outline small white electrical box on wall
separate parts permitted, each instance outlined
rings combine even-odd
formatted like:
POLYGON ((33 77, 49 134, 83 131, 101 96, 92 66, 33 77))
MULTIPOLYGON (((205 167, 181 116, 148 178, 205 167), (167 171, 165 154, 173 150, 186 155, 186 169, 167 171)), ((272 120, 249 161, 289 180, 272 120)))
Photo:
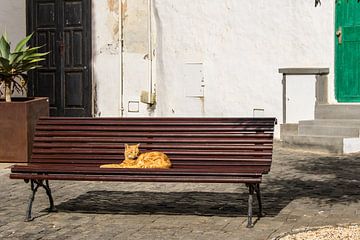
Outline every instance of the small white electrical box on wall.
POLYGON ((184 76, 185 96, 188 97, 200 97, 198 98, 204 97, 205 80, 204 78, 203 67, 203 63, 185 63, 184 68, 184 76))
POLYGON ((140 111, 139 108, 139 101, 129 101, 128 104, 128 112, 137 113, 140 111))

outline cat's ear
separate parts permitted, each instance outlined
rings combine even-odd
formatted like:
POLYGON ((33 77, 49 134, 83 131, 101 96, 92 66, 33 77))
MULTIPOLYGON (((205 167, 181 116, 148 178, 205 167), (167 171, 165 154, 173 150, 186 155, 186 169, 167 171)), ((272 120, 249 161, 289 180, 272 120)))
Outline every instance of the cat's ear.
POLYGON ((125 148, 128 149, 129 145, 127 144, 125 144, 125 148))
POLYGON ((140 145, 140 143, 135 146, 139 147, 140 145))

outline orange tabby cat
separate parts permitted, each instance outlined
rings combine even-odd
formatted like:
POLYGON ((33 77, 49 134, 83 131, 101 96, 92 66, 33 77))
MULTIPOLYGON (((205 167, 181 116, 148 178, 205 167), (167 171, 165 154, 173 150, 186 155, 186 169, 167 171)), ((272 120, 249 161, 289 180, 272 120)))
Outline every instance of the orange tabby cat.
POLYGON ((171 168, 171 164, 170 160, 167 156, 166 154, 159 152, 149 152, 141 154, 139 148, 140 144, 135 145, 131 145, 125 144, 125 160, 120 164, 112 164, 102 165, 99 167, 104 168, 163 168, 168 169, 166 168, 171 168))

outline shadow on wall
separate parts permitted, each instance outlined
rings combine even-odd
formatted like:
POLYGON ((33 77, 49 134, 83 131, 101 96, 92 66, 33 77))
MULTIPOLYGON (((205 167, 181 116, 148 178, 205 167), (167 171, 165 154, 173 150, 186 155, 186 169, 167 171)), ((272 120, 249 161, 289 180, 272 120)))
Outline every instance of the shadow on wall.
MULTIPOLYGON (((264 209, 268 216, 275 216, 293 200, 304 198, 314 201, 321 205, 326 204, 330 205, 339 203, 346 204, 359 201, 360 197, 359 187, 360 183, 360 156, 334 157, 325 157, 311 154, 298 156, 294 153, 280 152, 276 149, 272 172, 266 177, 262 186, 264 209)), ((238 193, 202 192, 148 192, 138 191, 134 192, 122 191, 90 191, 75 198, 59 204, 57 208, 61 211, 92 213, 127 214, 153 214, 186 215, 222 216, 231 217, 247 216, 247 190, 242 186, 238 193)), ((254 203, 255 211, 257 214, 257 204, 254 203)))

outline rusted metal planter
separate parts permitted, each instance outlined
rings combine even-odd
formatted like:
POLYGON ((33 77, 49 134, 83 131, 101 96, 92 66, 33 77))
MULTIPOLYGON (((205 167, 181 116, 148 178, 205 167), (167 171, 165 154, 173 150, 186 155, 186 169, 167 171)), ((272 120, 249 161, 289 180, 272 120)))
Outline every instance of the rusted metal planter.
POLYGON ((32 142, 35 124, 37 119, 41 116, 49 116, 49 105, 48 98, 13 98, 11 103, 7 103, 2 100, 0 102, 0 162, 7 163, 27 163, 32 151, 32 142))

